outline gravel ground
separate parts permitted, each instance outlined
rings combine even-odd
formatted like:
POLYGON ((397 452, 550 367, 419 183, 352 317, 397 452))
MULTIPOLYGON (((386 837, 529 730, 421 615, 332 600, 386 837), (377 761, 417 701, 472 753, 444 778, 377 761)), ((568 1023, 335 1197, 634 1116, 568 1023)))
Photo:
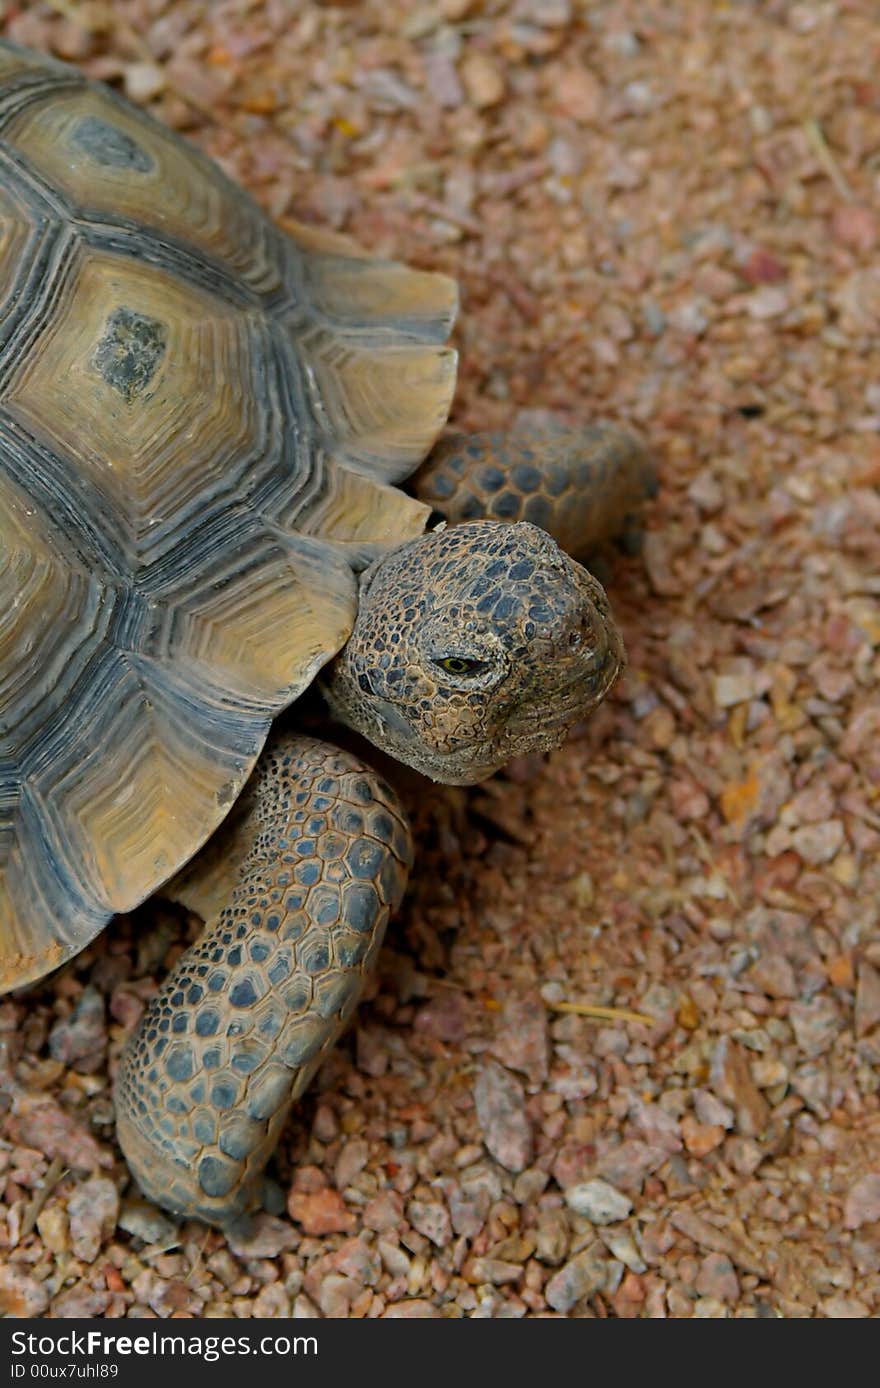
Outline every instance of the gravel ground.
POLYGON ((0 1303, 10 1315, 337 1317, 867 1317, 880 1315, 880 939, 880 703, 880 377, 880 88, 875 0, 714 4, 707 0, 367 0, 360 4, 58 0, 2 7, 9 36, 84 64, 199 142, 272 211, 331 224, 377 250, 456 274, 464 286, 458 426, 503 426, 529 408, 634 421, 652 441, 663 478, 641 558, 612 558, 605 576, 630 649, 631 669, 605 707, 554 756, 520 764, 475 791, 411 790, 421 851, 410 897, 385 950, 375 993, 291 1123, 274 1168, 274 1205, 244 1242, 168 1218, 137 1200, 114 1142, 109 1075, 146 998, 195 925, 158 904, 120 922, 49 987, 0 1003, 5 1078, 0 1096, 0 1303), (648 1021, 579 1015, 572 1003, 638 1012, 648 1021))

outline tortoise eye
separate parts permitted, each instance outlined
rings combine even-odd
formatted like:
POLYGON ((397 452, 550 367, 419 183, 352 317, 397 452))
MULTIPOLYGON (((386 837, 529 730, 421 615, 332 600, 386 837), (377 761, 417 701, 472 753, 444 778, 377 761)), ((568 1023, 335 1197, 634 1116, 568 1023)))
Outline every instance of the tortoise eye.
POLYGON ((481 660, 458 656, 448 656, 436 659, 435 663, 450 674, 463 676, 481 673, 487 668, 487 662, 481 660))

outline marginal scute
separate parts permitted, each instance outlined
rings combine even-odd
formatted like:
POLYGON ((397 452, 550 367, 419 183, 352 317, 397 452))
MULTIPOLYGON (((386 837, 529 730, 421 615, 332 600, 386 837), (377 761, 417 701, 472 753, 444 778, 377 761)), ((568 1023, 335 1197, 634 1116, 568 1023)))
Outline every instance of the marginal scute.
POLYGON ((409 332, 416 341, 434 340, 439 344, 445 343, 455 319, 458 306, 458 291, 454 282, 442 274, 416 271, 395 262, 380 262, 351 257, 315 254, 305 261, 304 272, 313 305, 338 325, 341 332, 365 338, 384 328, 402 336, 409 332))
MULTIPOLYGON (((292 224, 286 236, 221 171, 171 131, 63 64, 0 43, 0 992, 37 978, 83 948, 114 911, 130 909, 186 863, 225 818, 256 762, 274 715, 300 694, 348 638, 357 608, 356 568, 370 548, 398 545, 423 530, 429 509, 391 486, 420 462, 444 422, 453 388, 455 357, 444 345, 455 311, 455 288, 446 278, 378 261, 334 233, 292 224)), ((288 889, 306 892, 315 884, 290 873, 288 889)), ((219 869, 213 892, 226 890, 219 869)))
POLYGON ((390 545, 422 534, 431 512, 430 506, 399 492, 392 486, 378 485, 372 477, 362 476, 328 457, 324 468, 323 485, 297 509, 295 524, 298 533, 316 535, 344 544, 375 544, 390 545))
POLYGON ((304 222, 294 217, 286 215, 279 220, 281 225, 290 238, 300 249, 316 255, 338 256, 373 261, 369 252, 352 238, 342 233, 333 231, 326 227, 304 222))
POLYGON ((453 349, 394 347, 378 350, 374 347, 349 346, 344 340, 331 348, 323 337, 311 341, 313 349, 307 375, 311 406, 325 438, 339 440, 336 453, 352 469, 393 482, 404 479, 428 452, 438 435, 449 412, 455 385, 457 356, 453 349))

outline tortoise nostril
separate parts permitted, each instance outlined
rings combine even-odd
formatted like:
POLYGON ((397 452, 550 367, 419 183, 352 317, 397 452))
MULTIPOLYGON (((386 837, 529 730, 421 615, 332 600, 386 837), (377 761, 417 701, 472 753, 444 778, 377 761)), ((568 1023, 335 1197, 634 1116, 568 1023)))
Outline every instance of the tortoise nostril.
POLYGON ((573 650, 578 648, 581 644, 584 637, 581 632, 577 630, 573 630, 569 633, 568 640, 568 647, 573 650))

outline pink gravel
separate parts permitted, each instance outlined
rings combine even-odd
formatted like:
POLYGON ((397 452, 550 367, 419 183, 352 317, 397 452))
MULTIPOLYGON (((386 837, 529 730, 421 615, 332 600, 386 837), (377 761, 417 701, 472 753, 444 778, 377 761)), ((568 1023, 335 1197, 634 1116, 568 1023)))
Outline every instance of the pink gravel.
POLYGON ((123 0, 111 5, 7 5, 2 31, 108 79, 209 151, 273 213, 327 223, 380 252, 457 275, 463 287, 457 427, 502 427, 535 408, 633 422, 651 439, 662 477, 642 556, 607 558, 606 581, 629 647, 630 670, 604 708, 550 758, 526 761, 475 791, 408 786, 421 851, 408 900, 388 939, 373 996, 290 1123, 274 1166, 268 1208, 249 1235, 229 1238, 194 1223, 178 1227, 137 1197, 114 1141, 110 1080, 121 1047, 155 981, 198 927, 156 902, 114 925, 61 976, 0 1006, 0 1312, 13 1316, 471 1317, 876 1317, 880 1312, 880 854, 880 388, 875 371, 880 318, 880 88, 873 0, 813 0, 757 6, 551 0, 366 0, 359 5, 123 0), (639 1012, 648 1023, 564 1012, 566 1002, 639 1012))

